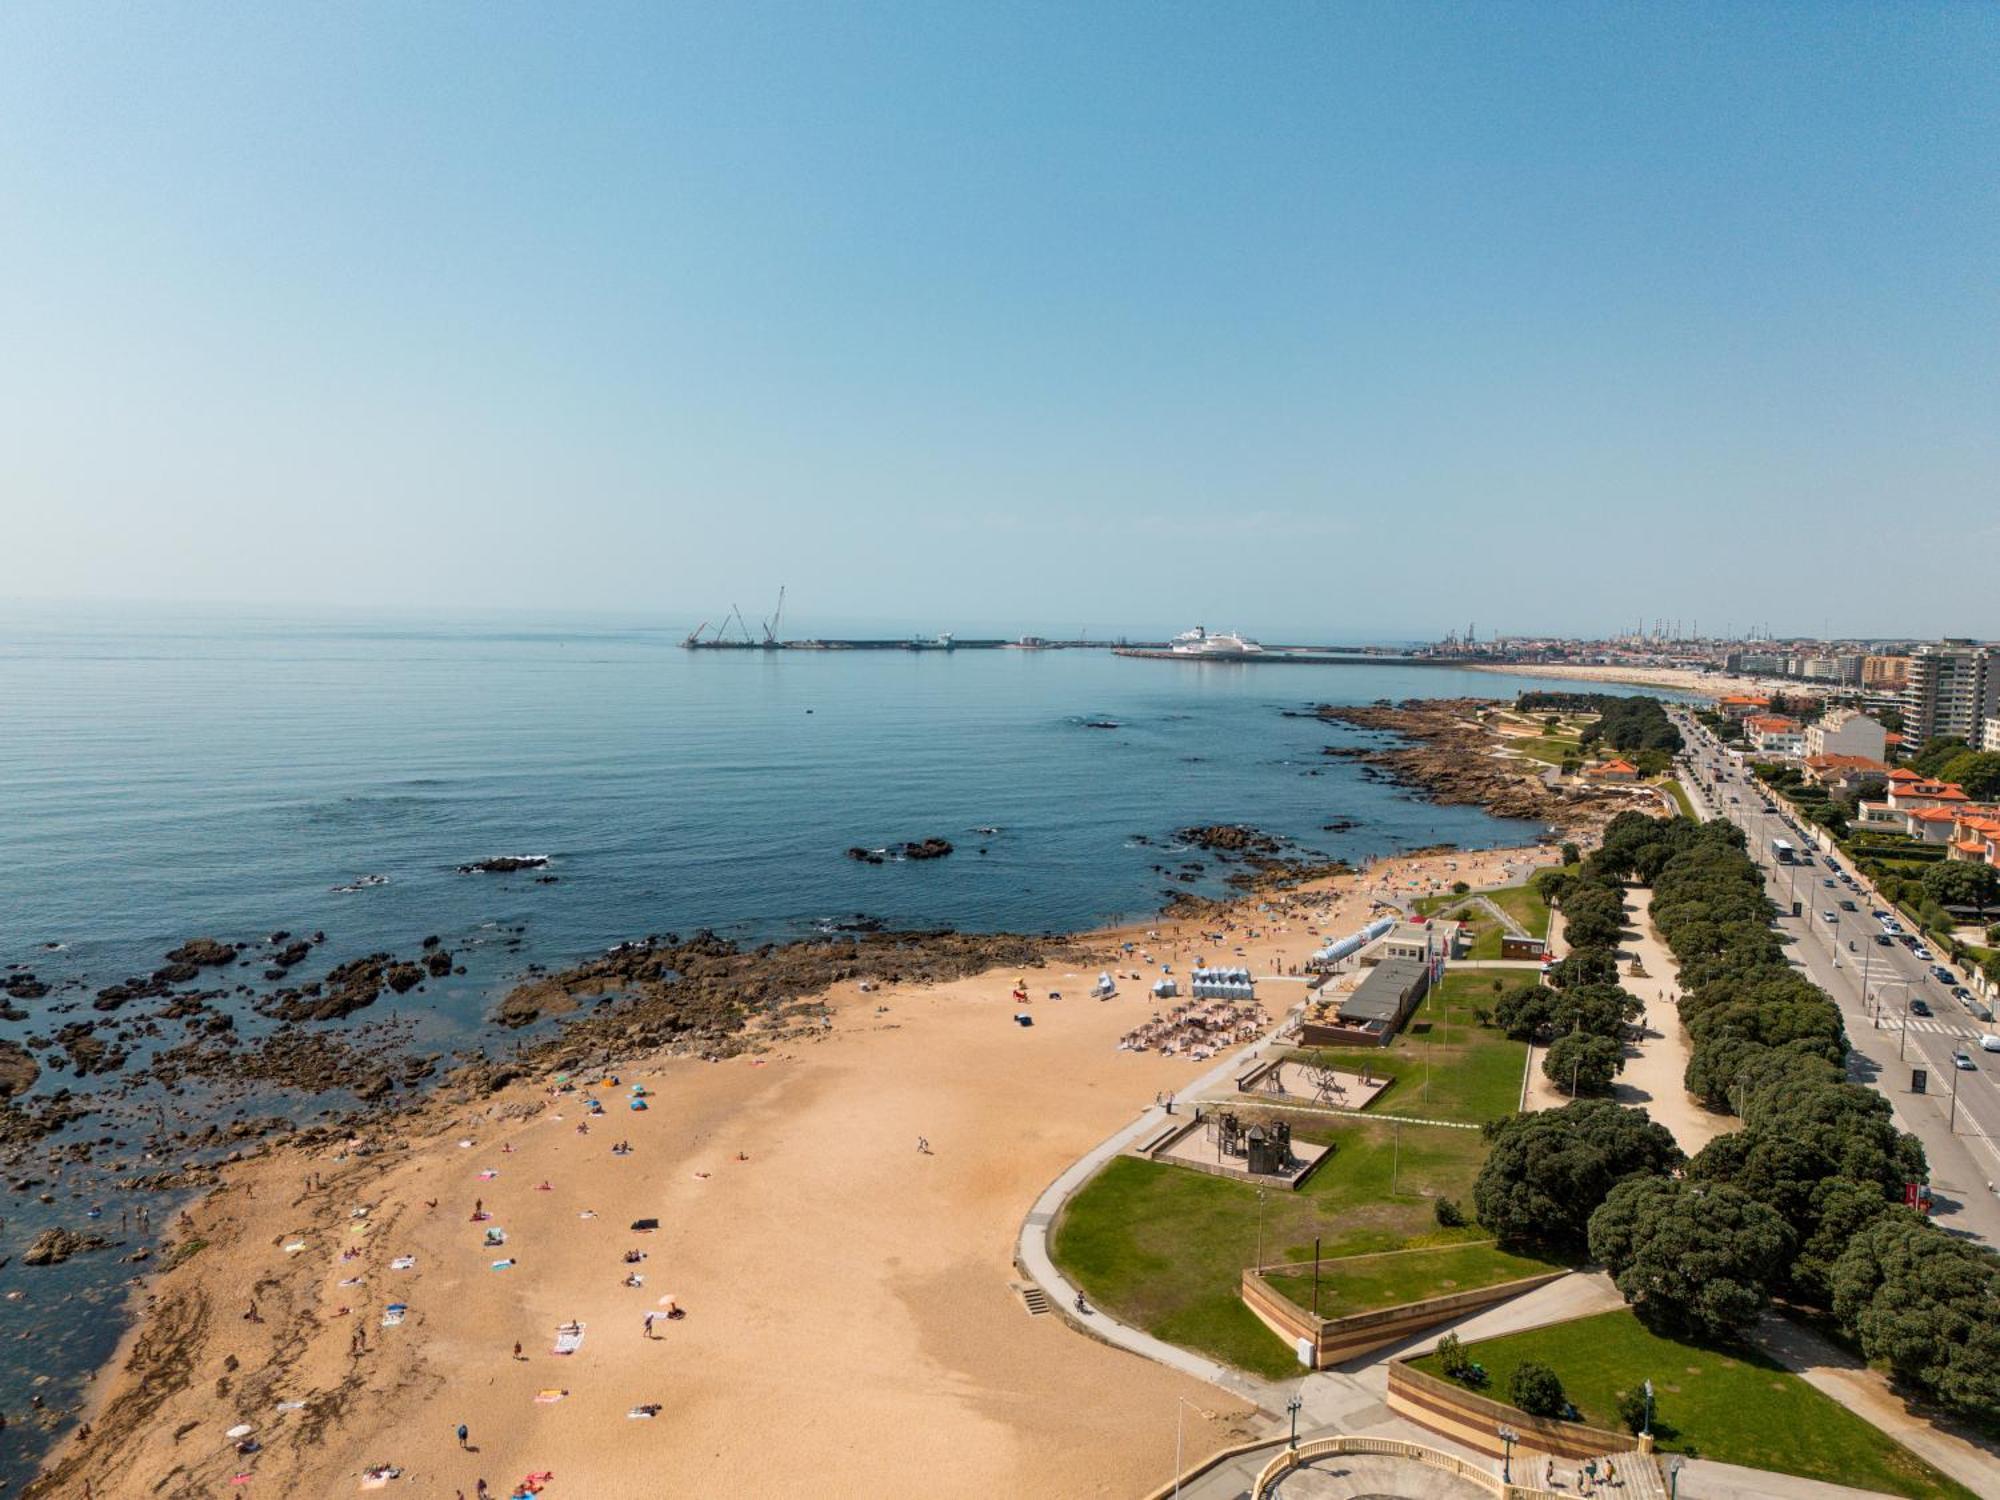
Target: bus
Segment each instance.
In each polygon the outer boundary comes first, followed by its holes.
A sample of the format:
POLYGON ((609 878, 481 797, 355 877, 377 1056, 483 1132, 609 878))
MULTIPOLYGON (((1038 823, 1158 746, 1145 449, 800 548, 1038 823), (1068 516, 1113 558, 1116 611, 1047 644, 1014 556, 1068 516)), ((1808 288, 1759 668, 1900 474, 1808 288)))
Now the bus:
POLYGON ((1782 865, 1792 865, 1796 863, 1796 850, 1790 842, 1781 838, 1771 840, 1771 851, 1777 862, 1782 865))

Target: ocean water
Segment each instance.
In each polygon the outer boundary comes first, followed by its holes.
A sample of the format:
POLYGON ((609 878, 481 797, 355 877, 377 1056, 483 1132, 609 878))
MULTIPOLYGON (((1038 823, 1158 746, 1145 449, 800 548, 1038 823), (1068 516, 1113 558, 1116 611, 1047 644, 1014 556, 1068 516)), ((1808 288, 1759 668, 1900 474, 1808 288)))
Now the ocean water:
MULTIPOLYGON (((1103 650, 695 654, 677 648, 685 624, 488 619, 386 620, 10 607, 0 614, 0 959, 70 986, 0 1032, 19 1041, 91 1012, 88 990, 157 968, 166 949, 195 934, 246 941, 279 929, 328 935, 299 979, 342 959, 439 935, 469 971, 363 1013, 355 1024, 400 1017, 418 1043, 446 1051, 489 1044, 489 1004, 529 961, 557 964, 641 934, 709 927, 746 941, 788 937, 861 913, 892 926, 1034 931, 1075 929, 1156 909, 1175 887, 1154 868, 1195 856, 1169 849, 1172 830, 1195 822, 1246 821, 1323 856, 1353 859, 1428 844, 1530 843, 1541 828, 1428 803, 1320 750, 1367 736, 1286 713, 1315 703, 1515 693, 1529 681, 1441 669, 1190 664, 1119 658, 1103 650), (939 835, 958 846, 945 860, 865 865, 843 851, 939 835), (546 854, 552 876, 457 874, 460 863, 504 853, 546 854)), ((19 1416, 34 1381, 54 1405, 106 1354, 118 1331, 114 1297, 128 1268, 102 1251, 53 1270, 0 1269, 0 1286, 27 1294, 1 1306, 0 1405, 19 1416)), ((10 1191, 0 1254, 100 1204, 117 1220, 107 1152, 96 1168, 64 1167, 31 1194, 10 1191)), ((154 1106, 142 1087, 80 1133, 130 1133, 154 1106)), ((0 1478, 18 1482, 35 1453, 18 1424, 0 1478)), ((1228 867, 1207 859, 1197 890, 1217 893, 1228 867)), ((307 1114, 323 1100, 264 1100, 307 1114)), ((51 1069, 38 1092, 76 1081, 51 1069)))

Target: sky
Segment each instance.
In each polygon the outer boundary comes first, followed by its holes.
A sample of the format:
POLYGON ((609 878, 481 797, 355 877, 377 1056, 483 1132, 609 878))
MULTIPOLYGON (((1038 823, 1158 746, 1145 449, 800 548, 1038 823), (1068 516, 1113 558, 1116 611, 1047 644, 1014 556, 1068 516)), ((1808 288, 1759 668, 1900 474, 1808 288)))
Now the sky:
POLYGON ((767 612, 781 583, 799 634, 866 618, 937 630, 1115 634, 1204 623, 1274 639, 1426 639, 1452 628, 1592 634, 1659 617, 1800 633, 2000 636, 2000 7, 1981 4, 1182 4, 100 5, 23 0, 0 9, 0 597, 396 609, 592 609, 686 619, 767 612))

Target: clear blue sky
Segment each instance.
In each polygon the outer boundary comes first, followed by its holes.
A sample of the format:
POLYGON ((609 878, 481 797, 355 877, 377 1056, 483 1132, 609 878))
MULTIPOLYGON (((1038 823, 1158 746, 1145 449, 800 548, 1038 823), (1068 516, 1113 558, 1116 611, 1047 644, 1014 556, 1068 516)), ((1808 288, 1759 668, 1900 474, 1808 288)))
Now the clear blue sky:
POLYGON ((523 602, 700 617, 789 588, 801 631, 868 616, 958 630, 1232 626, 1274 638, 1431 635, 1453 625, 1586 631, 1653 614, 1799 631, 2000 633, 2000 6, 1977 4, 1311 4, 91 5, 65 2, 0 12, 0 595, 458 607, 523 602))

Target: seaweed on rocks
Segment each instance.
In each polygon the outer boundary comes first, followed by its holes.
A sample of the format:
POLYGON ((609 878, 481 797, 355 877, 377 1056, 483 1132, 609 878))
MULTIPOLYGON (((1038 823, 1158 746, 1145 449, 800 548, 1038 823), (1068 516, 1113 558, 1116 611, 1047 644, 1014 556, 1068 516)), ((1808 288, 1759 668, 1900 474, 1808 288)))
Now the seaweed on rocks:
POLYGON ((563 1052, 586 1048, 621 1053, 668 1045, 712 1055, 729 1055, 743 1046, 742 1030, 754 1020, 784 1020, 800 999, 852 980, 932 982, 957 978, 997 966, 1030 967, 1073 951, 1056 940, 1007 934, 979 935, 948 931, 842 934, 745 949, 704 929, 685 939, 671 934, 630 943, 556 973, 535 976, 514 988, 492 1013, 495 1023, 512 1029, 591 1006, 588 1014, 574 1016, 556 1044, 563 1052))

